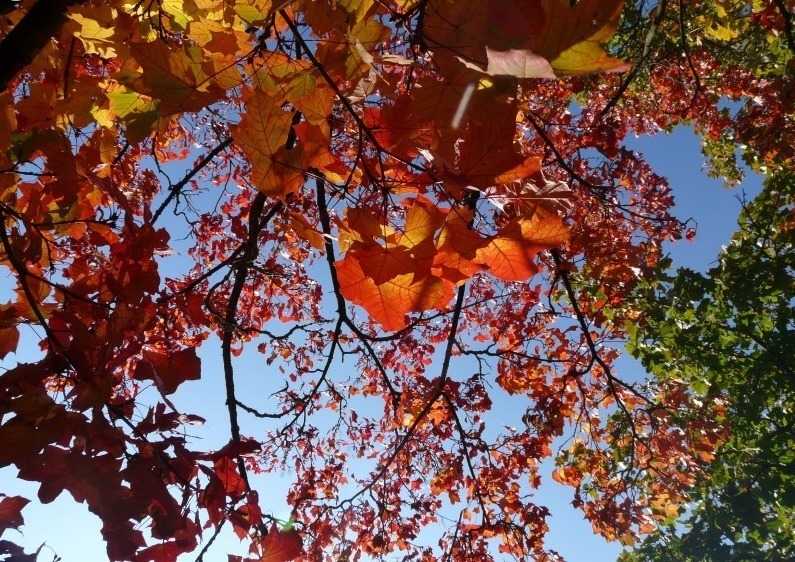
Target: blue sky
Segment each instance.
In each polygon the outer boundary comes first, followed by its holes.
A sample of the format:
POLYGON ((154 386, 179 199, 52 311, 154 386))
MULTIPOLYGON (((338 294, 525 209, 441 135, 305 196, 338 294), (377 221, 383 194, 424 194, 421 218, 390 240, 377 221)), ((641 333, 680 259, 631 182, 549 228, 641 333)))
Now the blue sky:
MULTIPOLYGON (((680 129, 672 135, 661 134, 628 142, 630 148, 641 151, 659 174, 667 177, 676 197, 677 205, 674 213, 681 219, 691 218, 697 224, 698 234, 694 242, 681 241, 666 248, 674 258, 674 265, 705 271, 714 263, 722 245, 726 244, 736 227, 736 219, 741 207, 738 199, 744 192, 749 200, 760 191, 761 178, 751 175, 740 188, 726 189, 721 181, 708 179, 702 172, 703 158, 700 153, 700 140, 687 129, 680 129)), ((68 494, 63 494, 52 504, 40 507, 35 501, 37 485, 15 480, 15 469, 0 469, 0 490, 9 495, 21 494, 35 500, 22 512, 27 524, 22 529, 23 537, 12 531, 3 537, 22 544, 30 551, 45 542, 66 562, 102 561, 106 558, 97 520, 74 502, 68 494)), ((552 513, 547 544, 572 562, 614 560, 621 547, 616 544, 609 544, 591 532, 590 525, 570 505, 572 490, 551 481, 548 468, 541 473, 545 482, 535 498, 538 503, 549 507, 552 513)), ((208 419, 208 427, 197 429, 204 440, 202 446, 212 447, 215 440, 220 447, 228 438, 224 401, 196 398, 217 395, 220 366, 218 346, 203 352, 205 380, 186 384, 185 391, 176 395, 175 402, 186 411, 198 413, 208 419)), ((269 490, 274 498, 283 498, 287 480, 270 477, 261 480, 260 490, 269 490)), ((226 548, 236 548, 230 538, 211 551, 208 560, 225 559, 226 548)), ((640 367, 628 359, 619 365, 627 378, 638 378, 640 367)), ((7 368, 19 361, 26 361, 25 357, 10 355, 0 365, 7 368)), ((39 561, 51 560, 45 547, 39 561)), ((268 505, 267 495, 261 491, 264 505, 268 505)), ((0 284, 0 291, 7 289, 5 284, 0 284)), ((193 560, 195 556, 186 556, 184 560, 193 560)), ((245 554, 237 547, 238 554, 245 554)))

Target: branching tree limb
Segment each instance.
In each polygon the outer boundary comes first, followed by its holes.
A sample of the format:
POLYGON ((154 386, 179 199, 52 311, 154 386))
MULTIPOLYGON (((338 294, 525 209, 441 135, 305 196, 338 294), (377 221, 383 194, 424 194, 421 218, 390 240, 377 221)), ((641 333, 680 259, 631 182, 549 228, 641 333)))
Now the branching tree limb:
POLYGON ((0 91, 5 91, 13 79, 23 70, 54 36, 66 21, 67 8, 72 5, 82 4, 86 0, 39 0, 13 29, 0 44, 0 91))

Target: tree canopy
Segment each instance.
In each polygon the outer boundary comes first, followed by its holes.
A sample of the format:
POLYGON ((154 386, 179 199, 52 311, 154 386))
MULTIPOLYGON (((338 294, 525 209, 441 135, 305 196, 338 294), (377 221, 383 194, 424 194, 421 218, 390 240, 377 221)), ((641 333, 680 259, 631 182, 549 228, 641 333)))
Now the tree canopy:
MULTIPOLYGON (((662 244, 693 234, 673 214, 670 186, 622 139, 691 123, 703 137, 713 173, 737 179, 736 148, 757 171, 792 167, 792 5, 784 0, 661 2, 538 0, 27 0, 0 3, 0 262, 12 286, 0 306, 0 359, 18 358, 0 376, 0 467, 14 466, 20 479, 39 483, 38 501, 47 503, 66 492, 100 518, 110 560, 165 561, 193 551, 200 560, 224 527, 250 545, 249 561, 352 560, 392 556, 404 560, 560 559, 544 545, 548 509, 533 499, 542 461, 555 457, 554 479, 574 487, 574 501, 601 536, 629 545, 676 517, 683 503, 717 498, 698 494, 709 470, 720 470, 772 408, 761 395, 745 425, 729 428, 742 384, 715 376, 659 376, 647 384, 622 376, 613 366, 622 342, 647 320, 668 321, 637 297, 664 265, 662 244), (223 393, 201 398, 224 404, 229 441, 207 448, 188 429, 206 421, 179 407, 193 380, 217 378, 223 393), (277 520, 269 497, 253 478, 288 476, 289 521, 277 520), (223 372, 204 372, 197 348, 216 345, 223 372), (240 356, 252 347, 259 353, 257 377, 243 377, 240 356), (36 358, 17 354, 34 339, 41 352, 36 358)), ((20 527, 29 498, 0 497, 0 532, 20 527)), ((728 342, 716 323, 713 338, 769 362, 773 356, 728 342)), ((0 540, 0 553, 33 559, 11 540, 0 540)), ((704 280, 703 306, 722 306, 704 280)), ((729 328, 741 325, 714 309, 729 328)))
POLYGON ((795 455, 795 430, 791 421, 795 402, 795 363, 789 350, 795 335, 795 285, 793 281, 795 185, 791 172, 780 172, 770 177, 762 194, 746 207, 741 217, 740 228, 720 258, 719 264, 705 276, 686 269, 657 286, 655 297, 646 296, 650 311, 645 326, 633 336, 634 352, 658 378, 679 378, 709 401, 722 394, 728 399, 732 438, 722 445, 704 480, 693 491, 683 525, 668 524, 648 539, 634 556, 637 560, 730 561, 779 560, 795 557, 795 455))

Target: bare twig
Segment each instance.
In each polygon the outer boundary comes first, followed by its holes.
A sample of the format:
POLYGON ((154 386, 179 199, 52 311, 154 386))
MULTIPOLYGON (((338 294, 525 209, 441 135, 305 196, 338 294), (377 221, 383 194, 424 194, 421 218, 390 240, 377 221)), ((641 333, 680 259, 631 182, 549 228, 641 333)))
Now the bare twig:
MULTIPOLYGON (((222 344, 222 355, 226 394, 226 402, 230 424, 231 440, 238 444, 241 440, 237 409, 238 403, 235 394, 234 370, 232 360, 231 347, 235 332, 237 307, 245 285, 248 271, 259 250, 258 241, 260 232, 269 221, 282 207, 281 202, 274 203, 261 221, 266 199, 264 193, 258 192, 254 198, 249 213, 249 230, 245 249, 235 269, 233 285, 226 308, 226 312, 224 318, 222 344)), ((242 457, 238 457, 237 462, 241 477, 249 489, 249 484, 245 463, 242 457)))
POLYGON ((234 140, 230 137, 223 141, 202 158, 182 180, 170 187, 169 192, 165 199, 156 210, 151 219, 150 224, 154 225, 165 209, 175 197, 179 195, 184 187, 221 152, 231 145, 234 140))

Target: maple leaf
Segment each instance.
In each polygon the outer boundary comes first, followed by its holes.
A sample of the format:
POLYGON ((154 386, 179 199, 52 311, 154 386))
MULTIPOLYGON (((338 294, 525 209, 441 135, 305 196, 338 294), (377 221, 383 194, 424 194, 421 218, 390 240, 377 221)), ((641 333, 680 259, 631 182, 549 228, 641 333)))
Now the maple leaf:
POLYGON ((160 100, 158 107, 163 115, 189 111, 198 111, 220 99, 225 95, 226 89, 239 84, 240 76, 233 67, 225 69, 205 60, 199 47, 187 44, 174 49, 161 40, 150 42, 135 42, 130 45, 130 52, 142 69, 139 73, 133 73, 126 81, 128 86, 132 89, 160 100))
POLYGON ((439 277, 432 272, 432 265, 437 251, 434 240, 435 234, 443 223, 445 215, 429 199, 418 197, 409 202, 404 231, 386 236, 383 245, 372 239, 381 230, 378 224, 365 218, 365 214, 351 214, 347 224, 358 236, 342 260, 335 264, 341 292, 347 299, 361 306, 387 330, 396 330, 405 326, 405 316, 408 312, 442 308, 453 298, 453 285, 450 281, 439 277))
POLYGON ((528 50, 516 49, 505 51, 498 51, 486 48, 487 60, 486 72, 491 75, 498 76, 511 76, 524 79, 531 78, 555 78, 554 70, 547 59, 528 50))
POLYGON ((216 460, 214 464, 216 475, 220 481, 226 494, 232 497, 236 498, 241 496, 245 490, 245 482, 240 474, 236 462, 227 455, 216 460))
POLYGON ((539 170, 528 178, 490 187, 484 190, 486 197, 498 208, 502 211, 506 210, 506 206, 510 205, 516 213, 522 216, 531 216, 537 213, 543 216, 556 215, 571 209, 574 204, 575 193, 565 182, 551 181, 546 178, 541 170, 539 170))
MULTIPOLYGON (((461 193, 461 190, 474 187, 479 189, 524 178, 538 171, 542 165, 537 156, 525 154, 515 137, 517 105, 509 101, 490 113, 487 117, 467 118, 463 127, 463 136, 456 126, 440 131, 438 141, 433 151, 429 153, 439 175, 445 180, 447 188, 454 193, 461 193)), ((468 107, 466 114, 478 115, 474 106, 468 107)))
POLYGON ((303 541, 301 535, 294 529, 282 531, 274 524, 260 544, 262 554, 259 558, 260 562, 288 562, 300 556, 303 550, 303 541))
POLYGON ((519 78, 540 78, 596 72, 627 70, 627 66, 605 54, 604 46, 615 31, 623 4, 623 0, 581 0, 573 4, 567 0, 544 0, 495 2, 487 0, 468 0, 464 2, 453 2, 449 0, 437 0, 429 3, 428 12, 424 25, 425 38, 432 47, 437 46, 447 52, 451 52, 468 67, 496 76, 501 75, 519 78), (492 33, 497 27, 502 33, 492 33))
MULTIPOLYGON (((665 243, 682 235, 667 184, 637 153, 621 147, 624 137, 692 123, 703 137, 714 168, 726 173, 740 141, 749 163, 772 171, 793 167, 792 76, 784 70, 794 48, 780 3, 662 2, 652 12, 615 0, 427 0, 304 2, 197 0, 128 1, 33 0, 5 4, 0 34, 0 260, 11 296, 0 309, 0 354, 7 362, 29 326, 43 353, 0 373, 0 466, 13 465, 39 486, 39 502, 49 502, 65 490, 100 518, 110 560, 170 561, 195 548, 203 528, 231 522, 236 535, 269 562, 322 557, 431 559, 439 556, 413 539, 460 506, 459 522, 438 539, 453 558, 488 559, 496 550, 521 559, 542 557, 547 510, 527 503, 525 489, 539 485, 538 466, 568 428, 573 433, 554 478, 575 486, 575 501, 599 533, 627 544, 686 501, 710 461, 720 463, 728 405, 718 396, 695 403, 701 379, 662 380, 657 388, 621 382, 614 345, 655 319, 640 313, 634 292, 659 268, 665 243), (202 448, 200 417, 175 409, 185 381, 200 377, 199 345, 212 345, 222 333, 220 391, 202 398, 224 402, 229 444, 214 453, 202 448), (274 476, 289 466, 287 499, 302 530, 276 528, 259 540, 268 506, 259 507, 251 472, 274 476), (244 392, 238 359, 250 343, 266 354, 268 393, 244 392), (524 423, 503 427, 494 392, 514 393, 524 423), (576 76, 627 68, 614 57, 640 60, 630 76, 576 76), (268 419, 249 439, 240 431, 268 419), (340 417, 332 431, 320 411, 340 417), (717 105, 727 99, 738 103, 738 113, 717 105)), ((0 529, 22 523, 15 497, 0 502, 0 529)), ((767 282, 751 267, 755 287, 783 295, 786 274, 767 282)), ((704 324, 741 327, 752 316, 704 324)), ((23 550, 3 541, 0 550, 23 560, 23 550)), ((787 218, 771 235, 791 233, 791 203, 787 218)), ((692 326, 689 310, 674 320, 692 326)))
POLYGON ((453 284, 432 274, 428 263, 427 269, 418 269, 414 262, 412 252, 404 248, 382 248, 378 246, 367 249, 350 250, 343 259, 335 264, 341 292, 346 299, 361 306, 387 330, 398 330, 406 325, 405 316, 408 312, 426 310, 444 307, 453 298, 453 284))
POLYGON ((629 70, 627 65, 606 55, 604 51, 604 46, 615 31, 623 5, 623 0, 581 0, 573 4, 567 0, 541 0, 542 8, 547 17, 543 31, 533 38, 530 44, 533 51, 547 58, 557 75, 569 75, 596 72, 629 70))
POLYGON ((298 189, 303 181, 300 153, 300 149, 290 151, 285 147, 292 126, 293 114, 283 109, 283 100, 259 89, 250 92, 250 96, 246 104, 246 111, 241 121, 231 132, 236 143, 242 149, 252 163, 252 182, 262 191, 267 194, 281 197, 298 189))
POLYGON ((194 348, 187 348, 170 353, 144 352, 142 359, 138 364, 135 370, 135 377, 140 380, 152 380, 160 391, 164 394, 170 394, 176 391, 179 385, 188 380, 199 380, 201 372, 201 364, 194 348))
POLYGON ((491 274, 505 281, 527 281, 537 270, 534 257, 541 251, 553 248, 565 242, 568 238, 570 230, 557 215, 549 217, 513 220, 503 227, 490 243, 476 252, 477 260, 487 266, 491 274))
POLYGON ((439 269, 439 275, 457 284, 468 279, 478 272, 486 269, 485 265, 477 261, 477 252, 489 243, 488 238, 483 237, 472 228, 473 212, 469 209, 464 208, 448 214, 437 241, 438 253, 434 261, 434 267, 439 269))
POLYGON ((19 341, 19 329, 15 326, 6 327, 0 328, 0 361, 8 355, 8 354, 16 351, 19 341))
POLYGON ((7 496, 0 494, 3 497, 0 500, 0 536, 8 529, 16 529, 25 523, 21 514, 21 510, 31 501, 21 496, 7 496))
POLYGON ((83 7, 71 10, 68 16, 76 25, 75 34, 83 44, 86 53, 98 55, 105 58, 112 58, 117 56, 116 46, 119 40, 114 36, 120 29, 115 25, 117 12, 112 6, 104 5, 103 6, 87 8, 83 7))

